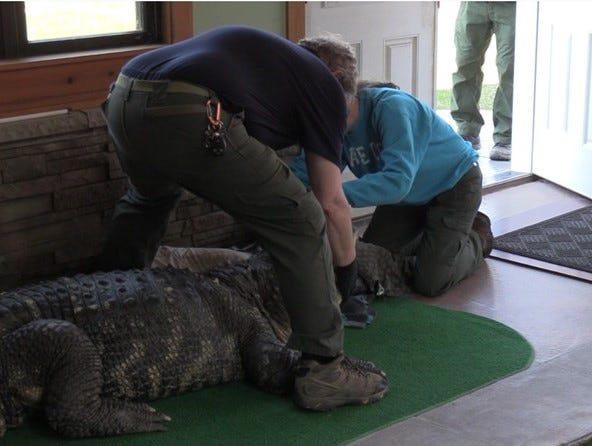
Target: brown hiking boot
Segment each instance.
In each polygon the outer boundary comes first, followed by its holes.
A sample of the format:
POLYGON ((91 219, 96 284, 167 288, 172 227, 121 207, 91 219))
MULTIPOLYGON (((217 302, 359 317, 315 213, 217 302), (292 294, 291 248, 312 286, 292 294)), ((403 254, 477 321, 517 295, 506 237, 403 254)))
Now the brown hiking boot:
POLYGON ((320 411, 326 411, 343 405, 354 404, 367 404, 375 402, 383 398, 388 389, 388 382, 385 374, 369 362, 358 360, 353 360, 343 355, 339 355, 332 361, 325 364, 312 360, 301 360, 296 370, 294 401, 301 408, 320 411))
POLYGON ((478 212, 473 222, 472 228, 479 236, 481 240, 483 249, 483 257, 485 258, 489 256, 492 250, 493 246, 493 235, 491 229, 491 222, 488 216, 481 212, 478 212))

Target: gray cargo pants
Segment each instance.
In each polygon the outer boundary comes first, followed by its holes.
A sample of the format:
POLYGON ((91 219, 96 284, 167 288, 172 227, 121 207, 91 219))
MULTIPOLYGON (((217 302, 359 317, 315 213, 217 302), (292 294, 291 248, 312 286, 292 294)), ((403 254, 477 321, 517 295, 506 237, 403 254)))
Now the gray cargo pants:
POLYGON ((183 188, 221 207, 252 231, 272 257, 293 331, 289 346, 311 354, 334 356, 342 352, 343 330, 324 215, 312 192, 304 187, 272 149, 248 135, 239 115, 222 112, 222 120, 227 130, 228 147, 222 156, 216 156, 203 149, 204 133, 208 122, 204 105, 209 97, 215 98, 215 93, 205 88, 181 82, 133 80, 120 75, 103 109, 123 168, 129 177, 129 191, 117 202, 102 257, 106 269, 141 267, 150 266, 166 227, 170 213, 174 208, 183 188))
POLYGON ((482 174, 478 165, 474 165, 459 181, 452 189, 438 195, 428 203, 420 206, 402 205, 385 205, 377 207, 369 225, 363 236, 364 241, 382 246, 394 253, 405 257, 410 281, 414 291, 427 296, 438 296, 474 272, 483 263, 482 244, 477 233, 472 230, 472 224, 481 202, 482 192, 482 174))
POLYGON ((484 121, 478 105, 481 94, 483 75, 481 68, 485 59, 485 53, 490 43, 492 35, 496 35, 497 50, 496 59, 499 81, 493 103, 494 143, 510 144, 512 132, 512 113, 514 62, 515 20, 516 2, 484 2, 470 1, 461 3, 455 27, 456 60, 458 71, 453 74, 453 81, 451 115, 457 123, 459 133, 464 136, 478 136, 484 121))

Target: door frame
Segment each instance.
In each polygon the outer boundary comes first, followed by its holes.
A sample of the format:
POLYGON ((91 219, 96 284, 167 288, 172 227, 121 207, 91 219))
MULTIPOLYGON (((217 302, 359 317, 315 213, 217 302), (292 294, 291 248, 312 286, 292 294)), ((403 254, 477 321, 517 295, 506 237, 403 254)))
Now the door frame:
MULTIPOLYGON (((517 2, 516 7, 516 27, 514 81, 513 106, 513 125, 511 170, 515 172, 532 173, 534 129, 534 113, 536 78, 538 19, 539 6, 538 2, 517 2)), ((286 31, 288 39, 296 41, 304 37, 305 33, 305 2, 286 2, 286 31)), ((438 23, 436 19, 434 36, 436 36, 438 23)))
POLYGON ((296 42, 305 37, 305 2, 299 1, 292 2, 291 0, 286 3, 286 36, 290 41, 296 42))
POLYGON ((512 151, 511 170, 517 172, 532 173, 533 167, 535 93, 536 87, 537 48, 539 1, 535 2, 516 2, 516 18, 514 70, 512 141, 512 151))

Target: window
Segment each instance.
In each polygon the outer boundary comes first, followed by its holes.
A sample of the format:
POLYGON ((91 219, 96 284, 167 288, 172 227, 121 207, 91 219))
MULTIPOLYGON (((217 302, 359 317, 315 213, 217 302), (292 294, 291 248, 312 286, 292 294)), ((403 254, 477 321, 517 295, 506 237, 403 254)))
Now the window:
POLYGON ((33 0, 21 2, 0 2, 0 36, 2 40, 0 47, 0 58, 14 58, 98 49, 149 44, 158 42, 160 38, 160 2, 136 2, 129 0, 74 1, 70 0, 56 1, 33 0))

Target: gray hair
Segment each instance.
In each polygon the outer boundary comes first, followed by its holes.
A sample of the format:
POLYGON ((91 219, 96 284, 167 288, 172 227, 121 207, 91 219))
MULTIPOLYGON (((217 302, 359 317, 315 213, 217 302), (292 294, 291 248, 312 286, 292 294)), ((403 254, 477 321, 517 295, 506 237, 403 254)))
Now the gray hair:
POLYGON ((389 81, 364 80, 360 80, 357 84, 357 88, 358 94, 362 90, 368 88, 381 88, 400 89, 399 86, 389 81))
POLYGON ((353 47, 340 36, 335 34, 327 33, 318 36, 302 38, 297 44, 311 51, 324 62, 340 83, 346 95, 346 100, 350 100, 356 93, 357 73, 357 63, 353 47))

